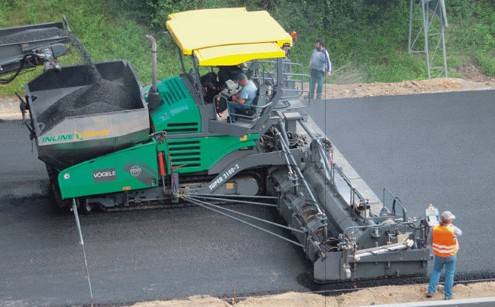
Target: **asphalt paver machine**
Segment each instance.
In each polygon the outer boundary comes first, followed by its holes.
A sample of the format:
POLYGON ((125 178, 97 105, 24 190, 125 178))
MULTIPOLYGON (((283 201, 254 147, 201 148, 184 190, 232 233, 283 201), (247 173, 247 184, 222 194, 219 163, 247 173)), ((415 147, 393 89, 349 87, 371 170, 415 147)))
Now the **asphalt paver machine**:
MULTIPOLYGON (((63 67, 49 64, 44 73, 27 84, 23 107, 29 114, 26 124, 36 143, 39 157, 47 166, 54 194, 60 206, 74 206, 86 212, 96 208, 108 211, 156 206, 164 207, 192 205, 213 211, 285 240, 302 249, 314 268, 314 280, 321 283, 360 279, 426 275, 429 256, 427 241, 428 226, 425 220, 407 216, 405 210, 383 207, 375 211, 334 161, 331 142, 311 124, 300 98, 305 75, 296 72, 300 67, 287 58, 292 44, 291 36, 265 11, 248 11, 242 8, 187 11, 170 15, 166 25, 169 34, 177 49, 182 73, 159 81, 156 77, 156 43, 151 35, 153 81, 150 87, 140 88, 131 66, 123 61, 118 61, 63 67), (244 72, 257 86, 258 94, 250 109, 237 113, 235 123, 221 116, 230 97, 235 91, 234 73, 244 72), (268 221, 233 208, 230 204, 274 207, 285 220, 284 224, 268 221), (345 196, 337 185, 337 179, 343 180, 352 197, 345 196), (272 231, 279 227, 283 232, 272 231)), ((28 56, 22 55, 22 35, 13 36, 9 71, 15 71, 28 56)), ((12 35, 12 27, 7 34, 0 32, 0 54, 6 44, 5 36, 12 35)), ((45 48, 68 42, 63 38, 46 41, 45 48)), ((29 55, 45 49, 35 46, 30 50, 29 55)))

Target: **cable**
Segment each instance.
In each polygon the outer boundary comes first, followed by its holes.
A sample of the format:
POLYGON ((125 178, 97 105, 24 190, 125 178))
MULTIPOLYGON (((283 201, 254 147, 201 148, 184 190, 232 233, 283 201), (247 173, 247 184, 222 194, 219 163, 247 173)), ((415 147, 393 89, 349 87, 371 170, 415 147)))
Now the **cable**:
POLYGON ((222 210, 236 214, 262 222, 274 226, 295 232, 300 233, 305 233, 305 231, 291 227, 276 223, 267 220, 254 216, 241 212, 223 207, 204 201, 198 199, 193 197, 187 197, 187 196, 183 198, 190 201, 192 200, 217 209, 222 210))
POLYGON ((5 85, 5 84, 9 84, 11 82, 20 74, 23 69, 26 62, 27 58, 31 56, 36 57, 36 54, 32 53, 30 53, 25 55, 24 55, 20 62, 20 66, 19 67, 11 77, 4 79, 0 79, 0 84, 5 85))
MULTIPOLYGON (((190 197, 184 196, 183 199, 191 203, 201 207, 217 213, 230 218, 259 230, 284 240, 302 248, 304 248, 304 245, 300 243, 280 235, 268 230, 249 222, 234 216, 221 211, 220 209, 225 210, 226 208, 219 207, 190 197)), ((278 224, 278 227, 284 226, 285 229, 286 226, 278 224)), ((242 213, 236 212, 238 215, 242 213)), ((270 222, 265 220, 264 220, 264 222, 270 222)), ((255 218, 252 215, 251 218, 255 218)))
POLYGON ((277 208, 277 205, 273 204, 258 202, 241 200, 239 199, 235 199, 221 198, 217 197, 205 196, 190 194, 191 197, 197 198, 210 200, 214 200, 228 202, 232 202, 238 204, 238 203, 243 204, 248 204, 260 206, 270 207, 277 208))

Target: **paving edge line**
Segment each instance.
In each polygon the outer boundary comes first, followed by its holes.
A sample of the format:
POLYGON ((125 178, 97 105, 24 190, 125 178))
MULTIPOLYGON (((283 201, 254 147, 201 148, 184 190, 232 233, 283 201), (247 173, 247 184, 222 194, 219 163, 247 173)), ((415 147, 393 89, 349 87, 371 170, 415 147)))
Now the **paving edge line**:
POLYGON ((457 299, 452 300, 434 301, 425 301, 417 302, 401 303, 397 304, 397 303, 388 304, 370 305, 360 306, 363 307, 371 307, 369 306, 378 307, 414 307, 437 307, 435 306, 444 307, 461 307, 465 306, 474 307, 491 307, 495 306, 495 297, 485 297, 481 298, 457 299))

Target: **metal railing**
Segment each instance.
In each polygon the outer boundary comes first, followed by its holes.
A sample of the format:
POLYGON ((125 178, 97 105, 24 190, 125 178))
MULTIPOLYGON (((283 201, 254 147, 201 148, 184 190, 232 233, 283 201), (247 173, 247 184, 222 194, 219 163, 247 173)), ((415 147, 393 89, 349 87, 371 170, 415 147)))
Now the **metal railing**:
POLYGON ((298 99, 304 92, 304 82, 310 79, 308 74, 293 72, 293 70, 303 70, 304 66, 286 59, 282 61, 282 80, 277 80, 277 61, 271 60, 256 61, 252 63, 252 74, 250 78, 258 83, 260 92, 258 98, 258 104, 252 106, 254 113, 249 115, 240 113, 233 114, 237 117, 251 121, 255 121, 259 119, 266 108, 283 109, 290 105, 288 101, 291 99, 298 99), (279 97, 278 101, 273 101, 273 91, 281 91, 283 94, 279 97), (260 93, 264 90, 271 86, 271 93, 260 93))
MULTIPOLYGON (((333 185, 338 193, 349 207, 365 212, 364 216, 359 215, 363 218, 367 218, 367 215, 369 200, 362 195, 352 183, 349 177, 344 173, 343 169, 334 162, 333 151, 331 147, 325 149, 322 139, 315 137, 303 122, 298 122, 302 127, 310 136, 316 144, 326 179, 333 185)), ((355 214, 355 210, 351 210, 352 214, 355 214)))
POLYGON ((402 211, 401 212, 402 218, 403 221, 407 221, 407 211, 400 198, 391 193, 388 189, 384 188, 383 189, 382 200, 383 206, 388 212, 394 216, 398 216, 398 210, 402 211))
POLYGON ((284 83, 283 87, 284 93, 289 94, 282 97, 282 99, 293 99, 301 97, 304 92, 304 82, 309 82, 309 75, 304 73, 303 72, 304 67, 299 63, 292 62, 288 61, 284 61, 284 70, 283 75, 284 79, 283 81, 284 83), (292 95, 289 93, 293 93, 292 95))
POLYGON ((284 60, 282 65, 283 69, 282 73, 283 79, 280 83, 276 78, 276 66, 277 62, 272 60, 256 61, 259 66, 255 71, 253 77, 251 77, 261 82, 270 81, 274 84, 277 84, 284 94, 280 99, 282 100, 295 99, 301 97, 303 93, 307 92, 304 88, 304 83, 309 81, 309 75, 304 73, 303 72, 304 68, 303 64, 292 62, 288 59, 284 60))
MULTIPOLYGON (((350 179, 346 176, 341 167, 334 163, 332 163, 331 168, 331 174, 332 182, 336 189, 340 195, 346 202, 350 206, 357 209, 366 209, 369 202, 353 185, 350 179)), ((362 210, 365 212, 367 210, 362 210)))
POLYGON ((380 222, 375 224, 356 226, 351 226, 344 229, 343 233, 343 237, 349 240, 354 241, 361 235, 361 233, 370 229, 374 232, 376 237, 380 237, 380 231, 387 230, 389 237, 388 239, 397 239, 395 233, 405 233, 417 230, 410 222, 406 221, 399 221, 393 224, 389 223, 385 221, 380 222))

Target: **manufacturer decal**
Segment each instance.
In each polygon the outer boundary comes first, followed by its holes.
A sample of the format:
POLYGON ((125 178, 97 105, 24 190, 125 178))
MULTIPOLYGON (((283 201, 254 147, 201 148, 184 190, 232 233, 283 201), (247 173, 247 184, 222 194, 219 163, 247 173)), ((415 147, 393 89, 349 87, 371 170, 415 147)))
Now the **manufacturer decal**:
POLYGON ((111 181, 116 179, 116 170, 112 168, 110 169, 105 169, 95 170, 92 175, 95 182, 102 182, 111 181))
POLYGON ((41 139, 41 143, 63 143, 75 141, 80 141, 89 139, 105 137, 110 135, 110 129, 101 129, 99 130, 86 130, 78 132, 62 134, 50 136, 43 136, 41 139))
POLYGON ((108 129, 101 129, 99 130, 87 130, 79 132, 75 132, 75 135, 77 135, 77 139, 82 140, 96 138, 109 136, 110 134, 110 130, 108 129))
POLYGON ((145 163, 139 162, 139 164, 134 164, 135 162, 127 164, 124 168, 125 173, 126 172, 140 182, 146 185, 146 186, 150 186, 155 185, 155 179, 157 179, 157 171, 151 168, 145 163))
POLYGON ((41 142, 44 143, 60 143, 73 141, 75 139, 75 135, 72 133, 68 134, 63 134, 52 136, 44 136, 41 138, 41 142))
POLYGON ((134 177, 138 177, 142 174, 143 170, 139 165, 132 165, 129 169, 129 171, 130 175, 134 177))
POLYGON ((210 191, 212 191, 219 187, 221 185, 236 173, 240 168, 240 167, 236 162, 236 164, 226 170, 222 173, 217 176, 209 186, 210 191))

